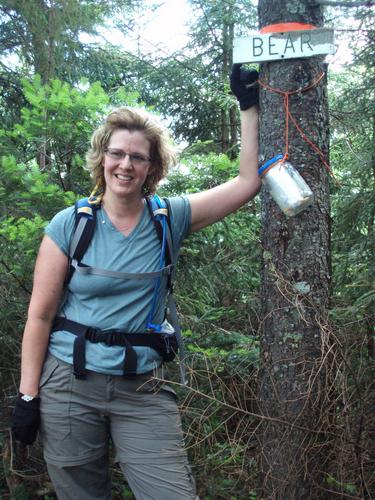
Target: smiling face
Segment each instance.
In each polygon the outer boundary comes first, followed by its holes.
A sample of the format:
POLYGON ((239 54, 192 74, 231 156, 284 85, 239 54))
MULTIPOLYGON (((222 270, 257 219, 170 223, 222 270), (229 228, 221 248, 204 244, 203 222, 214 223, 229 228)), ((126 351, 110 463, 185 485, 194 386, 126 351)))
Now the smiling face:
POLYGON ((104 177, 106 186, 105 191, 106 196, 124 197, 134 199, 139 199, 142 195, 142 189, 150 169, 151 161, 139 162, 132 162, 128 155, 138 155, 144 158, 149 158, 150 150, 150 144, 142 131, 130 131, 126 129, 118 129, 113 132, 108 143, 107 147, 113 154, 105 154, 103 163, 104 171, 104 177), (123 159, 121 153, 128 153, 123 159))

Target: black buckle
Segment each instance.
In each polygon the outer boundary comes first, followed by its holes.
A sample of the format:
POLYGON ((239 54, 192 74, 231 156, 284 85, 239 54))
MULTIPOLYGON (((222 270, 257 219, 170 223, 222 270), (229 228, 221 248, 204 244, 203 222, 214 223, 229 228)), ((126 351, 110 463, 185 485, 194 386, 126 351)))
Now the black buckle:
POLYGON ((102 331, 104 339, 103 341, 106 345, 111 346, 116 345, 116 343, 118 339, 117 334, 119 333, 115 330, 110 330, 106 331, 102 331))
POLYGON ((94 327, 88 327, 86 331, 85 338, 90 341, 94 342, 98 342, 98 340, 97 339, 101 331, 98 329, 94 327))
POLYGON ((118 345, 124 345, 120 343, 121 339, 121 334, 118 330, 114 329, 110 330, 103 330, 93 327, 87 328, 85 338, 90 341, 94 343, 98 343, 100 342, 105 344, 109 346, 118 345))

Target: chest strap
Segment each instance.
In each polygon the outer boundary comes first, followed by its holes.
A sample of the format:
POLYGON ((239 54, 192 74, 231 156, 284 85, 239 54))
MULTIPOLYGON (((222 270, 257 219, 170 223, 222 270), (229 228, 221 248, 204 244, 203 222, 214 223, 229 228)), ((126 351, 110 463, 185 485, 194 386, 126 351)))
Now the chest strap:
POLYGON ((165 362, 172 361, 176 356, 178 349, 176 338, 174 334, 150 332, 140 333, 130 333, 123 330, 117 329, 102 330, 73 321, 63 317, 56 317, 52 327, 52 331, 64 330, 76 335, 73 347, 73 364, 74 374, 77 379, 85 379, 85 370, 86 358, 85 354, 86 340, 95 343, 101 342, 110 346, 122 346, 126 349, 124 358, 123 371, 123 376, 135 376, 137 373, 137 354, 133 347, 138 346, 150 347, 157 351, 163 358, 165 362))
POLYGON ((169 265, 162 268, 156 271, 148 272, 130 273, 118 271, 114 271, 110 270, 92 267, 79 262, 74 259, 71 262, 71 267, 75 269, 79 273, 85 275, 96 275, 114 278, 117 278, 125 280, 129 279, 134 280, 140 280, 160 278, 164 276, 170 276, 173 271, 173 265, 169 265))

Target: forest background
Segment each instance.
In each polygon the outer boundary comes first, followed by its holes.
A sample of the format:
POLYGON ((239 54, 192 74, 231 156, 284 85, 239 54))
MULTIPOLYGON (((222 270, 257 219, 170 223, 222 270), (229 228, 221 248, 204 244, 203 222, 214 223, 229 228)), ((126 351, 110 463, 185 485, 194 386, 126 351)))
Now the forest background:
MULTIPOLYGON (((206 189, 234 176, 238 167, 239 136, 237 104, 229 89, 233 36, 243 36, 258 28, 257 6, 245 0, 186 0, 190 8, 186 44, 175 51, 146 40, 144 32, 148 21, 158 15, 158 5, 134 0, 89 1, 65 0, 0 0, 0 160, 0 348, 1 441, 3 464, 0 468, 0 498, 54 498, 53 490, 45 474, 38 444, 24 457, 18 457, 7 432, 8 420, 17 391, 21 339, 31 287, 34 261, 45 225, 55 213, 90 192, 91 182, 83 164, 91 133, 111 107, 119 105, 143 106, 155 113, 167 124, 180 151, 180 165, 170 173, 159 194, 177 195, 206 189)), ((330 498, 374 498, 375 490, 374 304, 375 128, 374 101, 374 12, 371 2, 323 2, 325 26, 335 27, 340 52, 346 46, 344 65, 334 58, 328 74, 330 134, 330 165, 339 184, 331 181, 332 265, 330 327, 334 357, 338 360, 333 408, 330 459, 322 465, 321 497, 330 498)), ((260 356, 260 268, 262 263, 260 196, 235 214, 188 239, 180 254, 176 296, 189 355, 190 386, 186 389, 178 388, 189 452, 201 499, 256 499, 258 467, 261 448, 258 432, 260 418, 257 397, 260 356)), ((133 498, 113 464, 114 498, 133 498)))

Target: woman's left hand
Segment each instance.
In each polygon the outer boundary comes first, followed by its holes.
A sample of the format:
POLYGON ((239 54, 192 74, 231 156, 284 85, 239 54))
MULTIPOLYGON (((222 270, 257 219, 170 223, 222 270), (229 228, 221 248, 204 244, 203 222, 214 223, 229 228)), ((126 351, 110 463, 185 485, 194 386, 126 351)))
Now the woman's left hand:
POLYGON ((259 101, 259 86, 258 82, 259 76, 258 71, 254 70, 248 70, 242 67, 242 64, 234 64, 232 67, 232 71, 230 77, 230 86, 233 93, 239 102, 240 108, 242 111, 246 110, 255 105, 258 105, 259 101))

